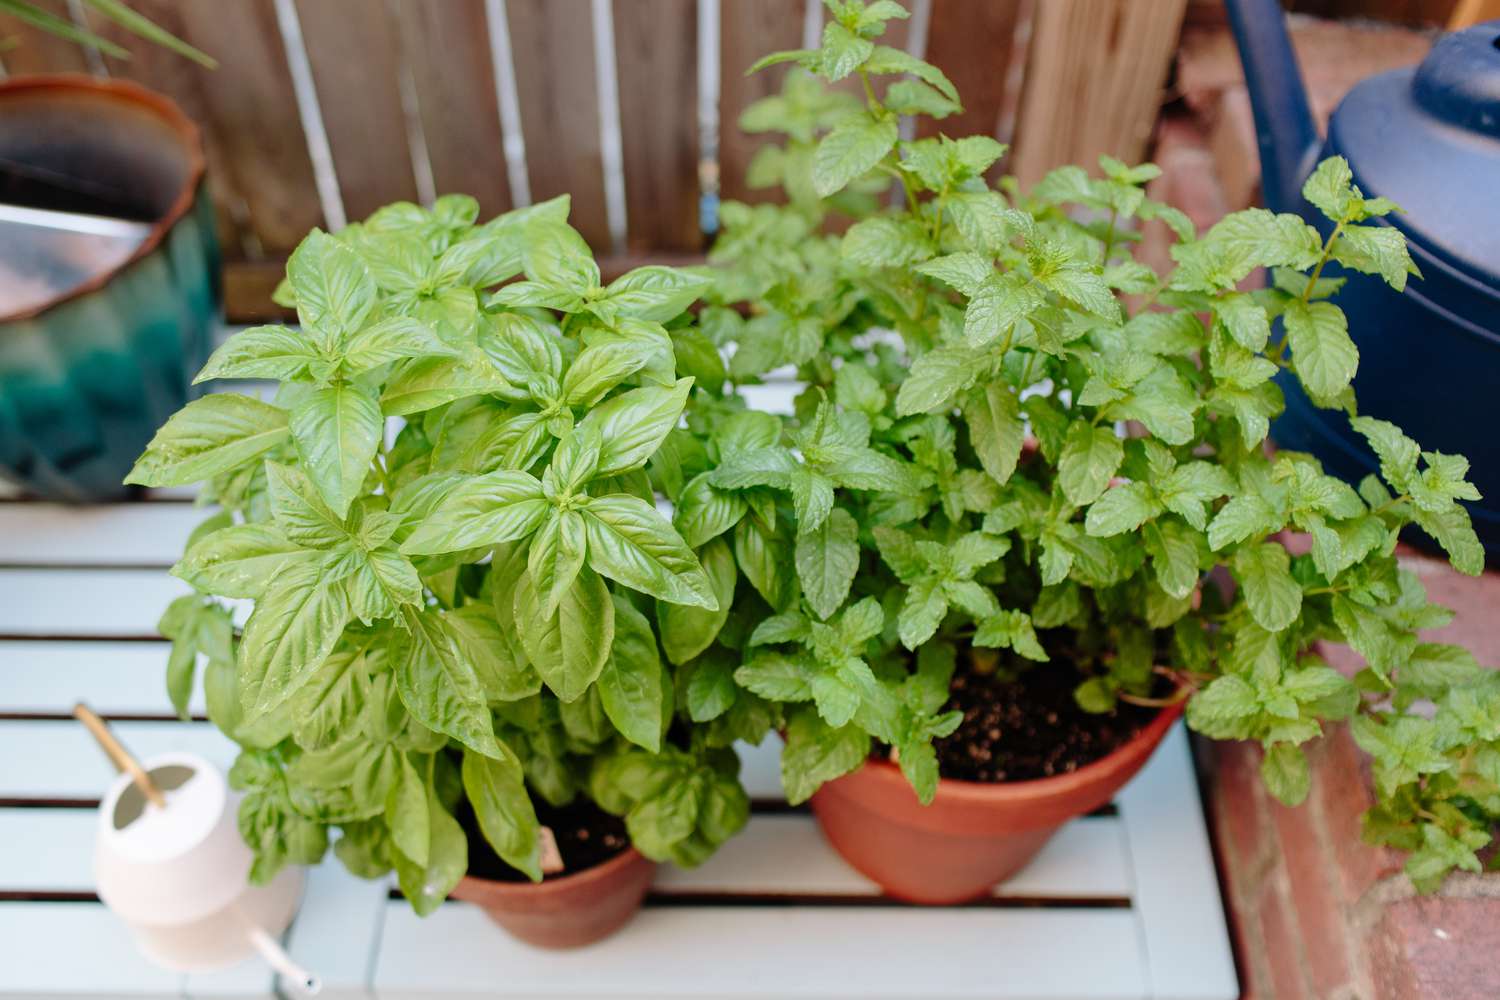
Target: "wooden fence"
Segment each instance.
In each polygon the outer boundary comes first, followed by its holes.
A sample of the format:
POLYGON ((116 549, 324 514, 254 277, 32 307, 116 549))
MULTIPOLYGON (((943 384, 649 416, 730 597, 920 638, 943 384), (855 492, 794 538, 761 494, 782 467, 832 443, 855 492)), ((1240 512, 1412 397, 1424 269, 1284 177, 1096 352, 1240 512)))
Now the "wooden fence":
MULTIPOLYGON (((154 48, 92 17, 88 25, 131 51, 129 61, 99 56, 0 16, 1 61, 9 74, 66 70, 129 77, 170 95, 204 128, 223 247, 231 318, 248 319, 274 310, 268 297, 286 254, 311 226, 337 227, 395 199, 428 200, 439 192, 465 191, 478 197, 486 215, 566 191, 573 195, 573 222, 603 256, 690 255, 703 250, 713 202, 704 193, 744 199, 743 170, 759 139, 739 134, 735 123, 745 105, 779 87, 781 70, 745 78, 744 69, 763 52, 816 42, 824 14, 819 0, 134 0, 138 9, 220 60, 215 72, 154 48)), ((1091 163, 1103 151, 1131 160, 1143 155, 1158 109, 1187 0, 911 0, 912 19, 893 23, 886 41, 940 65, 962 90, 967 110, 941 127, 952 134, 987 132, 1014 145, 1004 169, 1029 182, 1063 161, 1091 163)))

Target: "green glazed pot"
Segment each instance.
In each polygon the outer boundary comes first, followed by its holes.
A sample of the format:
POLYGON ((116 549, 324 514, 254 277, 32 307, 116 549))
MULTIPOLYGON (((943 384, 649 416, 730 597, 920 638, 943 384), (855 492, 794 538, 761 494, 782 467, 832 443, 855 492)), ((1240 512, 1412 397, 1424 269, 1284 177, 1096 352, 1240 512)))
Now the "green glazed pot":
POLYGON ((191 378, 206 357, 221 307, 219 256, 198 128, 169 100, 130 82, 74 76, 36 76, 0 81, 0 203, 137 220, 146 237, 123 260, 46 300, 15 309, 17 299, 0 296, 0 475, 34 496, 71 501, 118 499, 130 491, 120 484, 158 426, 189 399, 191 378))

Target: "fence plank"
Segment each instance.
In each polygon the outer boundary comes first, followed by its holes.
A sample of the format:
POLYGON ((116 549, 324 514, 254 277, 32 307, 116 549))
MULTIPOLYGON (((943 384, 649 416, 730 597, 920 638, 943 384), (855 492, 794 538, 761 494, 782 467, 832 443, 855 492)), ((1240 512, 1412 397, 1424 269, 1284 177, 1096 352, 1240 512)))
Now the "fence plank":
POLYGON ((310 228, 322 223, 322 214, 272 0, 143 0, 135 6, 141 13, 218 59, 219 67, 212 71, 128 32, 97 14, 90 14, 90 27, 129 51, 130 60, 106 59, 111 75, 135 80, 174 99, 203 130, 211 187, 218 213, 220 238, 226 256, 257 259, 266 254, 285 254, 310 228))
POLYGON ((921 118, 918 133, 922 137, 944 134, 953 137, 988 135, 1007 141, 1009 137, 1001 134, 1000 123, 1007 97, 1007 86, 1014 59, 1025 57, 1013 51, 1013 43, 1024 0, 994 0, 977 6, 960 0, 933 0, 925 60, 941 68, 959 90, 965 111, 941 120, 921 118))
POLYGON ((75 43, 61 39, 22 22, 13 16, 0 14, 0 60, 9 76, 39 73, 89 73, 90 69, 83 49, 75 43))
POLYGON ((783 64, 747 77, 744 72, 761 56, 772 51, 800 48, 805 0, 721 0, 719 134, 718 162, 721 194, 725 199, 752 202, 775 200, 772 191, 749 188, 745 183, 745 171, 755 151, 767 140, 767 136, 746 134, 737 123, 746 106, 779 90, 789 67, 783 64))
POLYGON ((437 193, 470 193, 480 201, 482 219, 510 209, 512 200, 505 169, 502 137, 483 0, 446 0, 440 4, 424 0, 401 0, 396 9, 404 58, 412 76, 425 142, 437 193))
POLYGON ((1162 90, 1176 45, 1186 0, 1053 0, 1035 5, 1035 21, 1017 125, 1016 146, 1007 168, 1026 186, 1034 182, 1055 166, 1074 162, 1093 169, 1098 155, 1105 152, 1133 163, 1142 156, 1160 105, 1162 90))
POLYGON ((627 246, 631 251, 698 250, 703 243, 698 210, 697 0, 614 0, 613 9, 627 220, 627 246))
POLYGON ((507 0, 508 22, 532 197, 536 202, 569 192, 572 197, 571 222, 598 252, 607 252, 611 245, 605 202, 594 52, 594 30, 588 0, 507 0))
POLYGON ((384 5, 361 0, 298 0, 296 5, 346 214, 351 221, 361 219, 382 205, 399 200, 417 201, 417 191, 399 85, 400 66, 396 33, 384 5))

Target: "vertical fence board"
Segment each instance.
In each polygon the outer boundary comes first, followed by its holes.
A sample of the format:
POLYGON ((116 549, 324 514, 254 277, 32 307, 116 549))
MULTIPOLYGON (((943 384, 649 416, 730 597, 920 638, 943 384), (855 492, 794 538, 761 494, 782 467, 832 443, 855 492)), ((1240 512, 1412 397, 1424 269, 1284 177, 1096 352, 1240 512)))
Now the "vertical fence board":
POLYGON ((396 32, 384 3, 367 0, 298 0, 296 6, 345 209, 350 221, 360 219, 382 205, 396 200, 418 200, 399 81, 400 65, 396 32))
POLYGON ((919 137, 941 134, 957 137, 972 135, 991 135, 1006 141, 1009 137, 999 135, 999 125, 1013 59, 1024 59, 1024 53, 1013 53, 1013 43, 1024 0, 993 0, 977 5, 961 0, 933 0, 925 59, 943 70, 959 90, 965 111, 941 120, 920 118, 919 137))
POLYGON ((573 198, 570 221, 598 252, 608 252, 611 243, 605 201, 594 53, 594 32, 588 0, 507 0, 508 22, 532 197, 536 202, 569 192, 573 198))
POLYGON ((412 75, 426 145, 437 193, 467 193, 479 199, 483 219, 507 210, 513 204, 506 174, 502 137, 483 0, 400 0, 397 10, 403 56, 412 75))
POLYGON ((1016 146, 1007 167, 1025 186, 1034 182, 1055 166, 1075 162, 1094 170, 1098 154, 1107 153, 1132 162, 1142 156, 1159 108, 1163 87, 1176 46, 1186 0, 1047 0, 1036 4, 1034 27, 1017 124, 1016 146))
POLYGON ((721 0, 720 75, 719 175, 721 195, 726 199, 753 202, 772 200, 771 192, 747 188, 744 174, 753 154, 766 140, 766 136, 746 134, 739 129, 738 118, 749 104, 779 90, 789 68, 783 64, 746 77, 745 72, 762 54, 801 47, 804 0, 721 0))
POLYGON ((698 209, 697 0, 614 0, 613 9, 627 220, 627 247, 632 251, 695 251, 703 245, 698 209))
MULTIPOLYGON (((84 50, 75 43, 58 38, 21 21, 9 14, 0 14, 0 61, 4 66, 7 74, 12 76, 37 73, 90 73, 84 50)), ((65 13, 53 9, 53 13, 65 13)))
POLYGON ((203 130, 211 188, 218 211, 221 245, 229 258, 285 255, 311 227, 321 224, 322 214, 272 0, 136 0, 135 9, 219 60, 213 71, 131 34, 96 14, 90 17, 91 28, 129 51, 130 60, 107 59, 111 75, 135 80, 174 99, 203 130))

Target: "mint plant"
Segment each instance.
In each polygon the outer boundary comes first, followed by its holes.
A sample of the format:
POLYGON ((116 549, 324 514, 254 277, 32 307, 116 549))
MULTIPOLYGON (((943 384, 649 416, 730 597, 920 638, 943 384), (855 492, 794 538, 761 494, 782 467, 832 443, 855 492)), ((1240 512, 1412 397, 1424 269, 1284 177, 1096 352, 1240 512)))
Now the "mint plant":
POLYGON ((807 384, 789 418, 700 423, 708 469, 677 494, 676 525, 694 544, 724 536, 747 583, 716 642, 742 661, 695 719, 734 709, 776 718, 787 734, 782 776, 793 802, 865 762, 877 742, 890 747, 921 801, 931 801, 941 775, 931 743, 961 721, 944 707, 958 656, 982 670, 1077 670, 1076 699, 1087 709, 1186 702, 1188 725, 1214 738, 1259 740, 1267 788, 1287 804, 1303 800, 1311 780, 1302 746, 1344 718, 1374 761, 1379 803, 1366 818, 1367 837, 1412 851, 1407 872, 1425 889, 1453 867, 1475 870, 1500 810, 1500 684, 1461 647, 1421 641, 1418 632, 1449 620, 1393 554, 1398 532, 1412 524, 1433 537, 1462 572, 1480 573, 1484 557, 1461 501, 1477 499, 1464 458, 1423 450, 1391 423, 1357 414, 1352 386, 1359 360, 1327 265, 1378 275, 1398 290, 1416 272, 1399 231, 1377 221, 1397 206, 1360 194, 1341 158, 1321 163, 1304 192, 1332 223, 1326 238, 1300 218, 1254 209, 1233 213, 1200 235, 1182 213, 1145 196, 1158 168, 1101 157, 1099 177, 1073 165, 1052 171, 1030 192, 988 180, 1006 148, 987 136, 901 140, 902 116, 945 117, 959 109, 959 94, 940 69, 878 42, 887 22, 907 13, 892 1, 825 0, 831 15, 818 49, 775 53, 756 65, 795 64, 782 93, 749 108, 745 125, 786 139, 755 159, 754 180, 783 186, 785 205, 725 204, 702 328, 731 352, 731 387, 781 369, 807 384), (1278 380, 1295 379, 1321 407, 1345 411, 1381 463, 1356 489, 1325 473, 1312 456, 1268 448, 1269 423, 1284 407, 1278 380), (1171 230, 1173 267, 1163 275, 1132 255, 1144 222, 1171 230), (1316 641, 1348 642, 1368 665, 1350 679, 1316 656, 1316 641), (819 89, 856 77, 863 102, 819 89), (1271 278, 1264 289, 1239 287, 1261 267, 1271 278))
POLYGON ((373 877, 394 868, 411 905, 425 914, 443 899, 467 869, 467 840, 453 813, 462 798, 499 857, 540 880, 536 795, 557 806, 583 794, 624 817, 633 843, 650 858, 697 864, 747 821, 736 755, 677 712, 681 683, 660 654, 708 644, 700 634, 726 619, 733 591, 732 561, 716 548, 698 555, 657 508, 648 466, 657 461, 693 394, 693 359, 718 358, 687 310, 707 282, 683 271, 645 266, 607 284, 559 198, 475 226, 476 202, 450 195, 428 210, 397 203, 334 236, 314 230, 293 253, 278 299, 297 310, 300 326, 260 326, 234 334, 209 360, 197 380, 274 380, 274 392, 206 394, 170 418, 140 458, 128 481, 154 487, 204 482, 202 496, 222 508, 195 533, 174 572, 198 591, 169 607, 160 630, 174 641, 167 686, 183 712, 201 659, 210 718, 243 748, 230 779, 245 792, 239 828, 256 855, 253 878, 267 881, 285 862, 315 863, 330 844, 352 872, 373 877), (238 630, 228 600, 253 608, 238 630))

